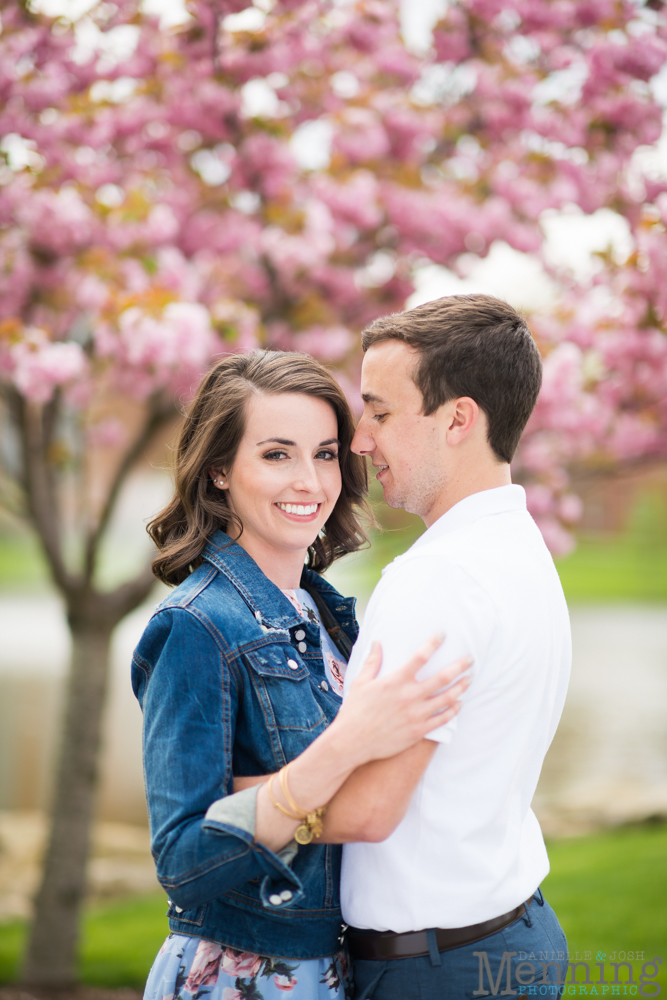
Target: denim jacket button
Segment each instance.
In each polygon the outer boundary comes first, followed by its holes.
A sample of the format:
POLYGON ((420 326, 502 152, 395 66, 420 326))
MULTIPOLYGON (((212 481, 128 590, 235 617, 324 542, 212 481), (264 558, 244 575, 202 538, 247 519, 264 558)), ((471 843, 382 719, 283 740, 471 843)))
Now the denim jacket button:
POLYGON ((288 890, 283 890, 280 894, 280 899, 283 901, 288 901, 292 899, 293 895, 292 891, 288 890))
POLYGON ((295 632, 295 636, 296 640, 303 640, 305 637, 305 632, 303 629, 299 629, 299 630, 295 632))
POLYGON ((287 659, 287 665, 293 670, 299 669, 298 668, 298 664, 295 660, 291 659, 287 659))
POLYGON ((183 912, 183 908, 179 907, 180 906, 175 906, 174 908, 176 913, 180 913, 179 914, 183 912))
POLYGON ((299 642, 297 646, 298 651, 301 653, 305 653, 307 650, 307 644, 304 642, 299 642))
POLYGON ((326 680, 323 680, 320 685, 320 688, 325 691, 328 691, 329 687, 329 686, 326 680))
POLYGON ((281 895, 277 894, 273 894, 269 896, 269 901, 272 905, 277 906, 281 904, 282 900, 281 895))

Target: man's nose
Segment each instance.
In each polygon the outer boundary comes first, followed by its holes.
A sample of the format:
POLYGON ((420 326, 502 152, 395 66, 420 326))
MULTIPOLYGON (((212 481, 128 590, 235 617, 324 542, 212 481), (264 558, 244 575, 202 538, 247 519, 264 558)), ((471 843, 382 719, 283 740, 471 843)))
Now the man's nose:
POLYGON ((372 453, 375 448, 375 443, 369 431, 369 421, 363 414, 357 426, 357 427, 351 443, 351 450, 358 455, 367 455, 372 453))

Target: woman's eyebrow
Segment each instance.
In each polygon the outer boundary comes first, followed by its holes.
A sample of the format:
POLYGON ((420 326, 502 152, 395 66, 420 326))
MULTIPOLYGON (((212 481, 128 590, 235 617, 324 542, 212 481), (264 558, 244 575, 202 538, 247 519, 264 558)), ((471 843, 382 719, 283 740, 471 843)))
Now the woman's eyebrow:
MULTIPOLYGON (((257 443, 257 447, 267 443, 276 443, 285 446, 289 446, 296 447, 296 442, 284 439, 274 438, 266 439, 257 443)), ((339 444, 339 440, 336 438, 323 441, 317 447, 321 447, 333 444, 339 444)))

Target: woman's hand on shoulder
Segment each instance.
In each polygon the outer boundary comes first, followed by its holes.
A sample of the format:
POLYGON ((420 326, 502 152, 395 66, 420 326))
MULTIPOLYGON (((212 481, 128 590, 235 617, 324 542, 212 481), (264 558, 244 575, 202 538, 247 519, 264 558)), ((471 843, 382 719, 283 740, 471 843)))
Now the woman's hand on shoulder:
POLYGON ((448 722, 457 714, 461 706, 460 698, 470 684, 470 677, 464 674, 472 664, 471 657, 461 657, 424 680, 418 680, 416 675, 443 643, 445 635, 439 634, 428 639, 402 667, 385 676, 378 677, 382 661, 382 648, 376 641, 360 672, 350 686, 350 690, 333 725, 339 729, 339 734, 354 741, 361 758, 360 763, 394 756, 420 741, 430 732, 448 722))

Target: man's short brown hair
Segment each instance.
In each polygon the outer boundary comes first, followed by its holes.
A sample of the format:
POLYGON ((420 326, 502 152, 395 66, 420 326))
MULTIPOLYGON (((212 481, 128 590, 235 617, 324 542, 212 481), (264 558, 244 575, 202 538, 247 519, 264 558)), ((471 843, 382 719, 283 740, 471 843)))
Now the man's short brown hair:
POLYGON ((362 350, 387 340, 401 340, 420 354, 414 380, 422 395, 424 415, 430 415, 448 400, 464 396, 471 397, 485 413, 488 421, 488 440, 496 456, 505 463, 512 460, 523 431, 536 402, 541 385, 542 369, 540 354, 524 318, 506 302, 488 295, 470 294, 443 297, 404 312, 377 319, 362 334, 362 350))

